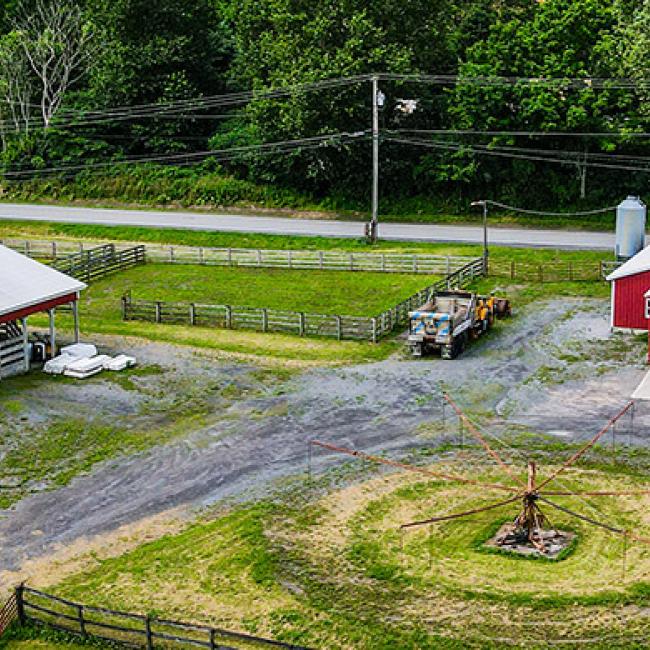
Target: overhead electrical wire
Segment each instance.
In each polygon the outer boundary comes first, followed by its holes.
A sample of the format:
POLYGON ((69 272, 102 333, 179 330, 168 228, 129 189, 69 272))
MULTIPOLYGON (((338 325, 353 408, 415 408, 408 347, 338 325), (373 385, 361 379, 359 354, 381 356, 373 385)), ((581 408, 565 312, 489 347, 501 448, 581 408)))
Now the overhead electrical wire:
MULTIPOLYGON (((580 162, 585 158, 591 158, 605 160, 628 160, 644 162, 650 162, 650 156, 639 156, 623 154, 556 149, 545 149, 507 145, 489 144, 491 145, 479 144, 472 144, 468 145, 478 149, 501 151, 512 151, 522 153, 538 153, 544 155, 568 155, 571 162, 580 162)), ((448 143, 460 146, 468 146, 462 143, 448 143)), ((445 141, 435 141, 441 144, 449 144, 445 141)), ((387 133, 398 133, 398 131, 391 131, 387 133)))
POLYGON ((597 77, 567 78, 506 76, 473 76, 451 75, 401 74, 385 73, 368 73, 354 76, 326 79, 320 81, 294 84, 272 89, 259 89, 166 102, 161 102, 130 105, 95 111, 86 111, 75 109, 64 109, 59 112, 58 128, 77 125, 79 120, 88 123, 109 117, 116 120, 177 111, 200 110, 207 107, 223 106, 247 103, 255 99, 267 99, 288 96, 300 92, 310 92, 368 82, 375 78, 385 81, 415 82, 424 84, 445 85, 455 84, 479 86, 491 86, 525 84, 532 86, 559 85, 567 85, 576 87, 636 89, 650 85, 650 79, 608 78, 597 77))
POLYGON ((171 154, 132 156, 127 158, 87 164, 58 166, 40 169, 19 170, 12 172, 4 172, 2 176, 10 178, 18 178, 49 173, 60 173, 84 171, 131 164, 154 163, 170 163, 193 164, 201 159, 210 158, 217 160, 227 160, 249 153, 259 154, 264 153, 284 153, 299 149, 304 149, 328 146, 342 145, 369 137, 368 130, 352 133, 343 132, 300 139, 231 147, 227 149, 208 150, 197 152, 187 152, 171 154))
MULTIPOLYGON (((543 162, 548 162, 560 164, 569 164, 573 165, 580 164, 584 166, 597 168, 650 173, 650 167, 636 167, 620 164, 610 164, 599 162, 580 161, 563 158, 537 155, 535 156, 516 153, 511 153, 504 151, 498 151, 487 148, 483 149, 476 148, 472 145, 460 144, 444 144, 418 140, 388 137, 383 141, 390 142, 406 145, 411 145, 433 149, 473 153, 479 155, 543 162)), ((554 155, 560 155, 561 151, 549 151, 554 155)))
POLYGON ((553 216, 557 217, 570 216, 589 216, 616 211, 617 206, 613 206, 586 211, 573 211, 569 213, 563 212, 551 212, 526 209, 506 204, 492 200, 486 200, 485 202, 491 205, 510 211, 541 216, 553 216))
POLYGON ((433 135, 476 135, 514 137, 597 137, 601 138, 612 137, 650 138, 650 132, 577 132, 555 131, 534 131, 512 130, 484 130, 462 129, 394 129, 393 132, 398 133, 430 134, 433 135))

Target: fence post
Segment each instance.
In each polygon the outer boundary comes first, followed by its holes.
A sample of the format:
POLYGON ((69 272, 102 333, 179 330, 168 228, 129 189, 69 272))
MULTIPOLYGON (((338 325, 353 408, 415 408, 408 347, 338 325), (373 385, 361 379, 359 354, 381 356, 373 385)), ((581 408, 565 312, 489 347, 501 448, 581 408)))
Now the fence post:
POLYGON ((153 645, 153 636, 151 626, 151 619, 148 614, 145 619, 145 623, 146 643, 147 650, 153 650, 154 646, 153 645))
POLYGON ((123 295, 121 299, 122 315, 122 320, 126 321, 127 319, 127 308, 128 310, 127 303, 127 299, 126 295, 123 295))
POLYGON ((57 246, 56 241, 53 241, 52 244, 52 257, 55 261, 57 257, 57 246))
POLYGON ((77 606, 78 612, 78 614, 80 630, 81 635, 85 637, 87 636, 83 611, 84 609, 83 605, 79 605, 77 606))
POLYGON ((510 279, 513 280, 514 280, 516 275, 515 270, 515 262, 513 259, 511 262, 510 275, 510 279))
POLYGON ((319 251, 319 264, 320 270, 323 270, 324 261, 323 258, 323 251, 319 251))
POLYGON ((448 276, 451 272, 451 262, 449 254, 446 259, 446 276, 448 276))
POLYGON ((372 334, 372 341, 373 343, 377 343, 378 336, 377 335, 377 318, 372 318, 371 320, 372 334))
POLYGON ((386 270, 386 260, 385 255, 383 252, 381 255, 381 268, 382 272, 385 272, 386 270))
POLYGON ((417 255, 414 254, 413 257, 413 272, 416 273, 418 272, 418 260, 417 255))
POLYGON ((204 251, 203 247, 200 247, 199 250, 199 257, 200 263, 201 265, 205 264, 204 251))
POLYGON ((539 265, 538 266, 538 270, 539 282, 542 283, 543 283, 544 280, 543 275, 543 268, 541 264, 539 265))
POLYGON ((26 622, 25 610, 24 605, 24 582, 21 582, 15 589, 16 604, 18 621, 21 626, 24 626, 26 622))
POLYGON ((169 248, 169 259, 172 264, 174 261, 174 249, 171 245, 169 248))
POLYGON ((266 333, 268 330, 268 311, 265 307, 262 310, 262 331, 266 333))
POLYGON ((156 302, 155 307, 155 322, 157 323, 161 323, 162 319, 162 307, 161 302, 156 302))
POLYGON ((571 262, 569 262, 568 265, 568 267, 569 281, 573 281, 573 267, 571 262))
POLYGON ((300 337, 305 335, 305 313, 300 311, 299 316, 299 333, 300 337))
POLYGON ((261 249, 257 249, 257 266, 260 267, 262 266, 262 254, 261 249))
POLYGON ((336 322, 336 329, 337 339, 340 341, 342 338, 342 320, 340 315, 336 315, 338 316, 335 316, 336 322))
POLYGON ((232 329, 232 309, 230 306, 226 305, 225 307, 226 311, 226 328, 228 329, 232 329))
POLYGON ((196 324, 196 306, 193 302, 190 305, 190 324, 193 326, 197 325, 196 324))
POLYGON ((227 252, 228 266, 232 266, 232 249, 228 247, 227 252))
POLYGON ((293 265, 293 254, 292 250, 289 250, 288 253, 288 268, 291 269, 293 265))
POLYGON ((354 271, 354 258, 353 253, 350 253, 349 255, 350 269, 352 271, 354 271))
POLYGON ((210 631, 210 637, 209 641, 210 645, 210 650, 215 650, 217 649, 216 642, 216 631, 212 628, 210 631))

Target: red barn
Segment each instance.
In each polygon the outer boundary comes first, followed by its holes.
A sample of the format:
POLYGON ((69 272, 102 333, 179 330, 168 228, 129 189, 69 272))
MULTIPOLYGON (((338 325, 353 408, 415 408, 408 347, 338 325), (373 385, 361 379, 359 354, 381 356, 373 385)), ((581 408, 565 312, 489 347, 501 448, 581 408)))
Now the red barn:
POLYGON ((608 276, 607 280, 612 283, 611 292, 611 328, 641 331, 648 331, 648 322, 646 318, 645 301, 645 295, 650 289, 650 245, 630 259, 608 276))

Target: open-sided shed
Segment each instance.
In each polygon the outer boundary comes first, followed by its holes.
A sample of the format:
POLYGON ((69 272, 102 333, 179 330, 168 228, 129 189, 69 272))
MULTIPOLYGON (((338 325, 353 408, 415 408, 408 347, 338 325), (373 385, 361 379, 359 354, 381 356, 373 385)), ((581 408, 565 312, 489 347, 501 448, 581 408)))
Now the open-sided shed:
POLYGON ((78 340, 78 302, 80 291, 86 288, 85 284, 37 261, 20 254, 0 244, 0 378, 29 370, 30 359, 27 323, 28 316, 45 311, 49 316, 50 342, 51 355, 56 355, 56 340, 55 311, 58 306, 71 305, 75 324, 75 340, 78 340))

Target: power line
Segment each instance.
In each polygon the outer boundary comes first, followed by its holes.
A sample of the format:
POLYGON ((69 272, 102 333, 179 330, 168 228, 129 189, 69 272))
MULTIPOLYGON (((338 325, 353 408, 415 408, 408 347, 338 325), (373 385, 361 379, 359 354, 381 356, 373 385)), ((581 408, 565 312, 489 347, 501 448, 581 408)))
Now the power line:
POLYGON ((449 85, 454 84, 490 87, 495 86, 513 86, 523 84, 542 87, 551 86, 567 86, 580 89, 635 89, 650 85, 650 78, 634 79, 630 78, 584 77, 539 77, 487 75, 480 76, 446 75, 380 73, 376 74, 380 80, 414 82, 432 85, 449 85))
POLYGON ((524 84, 531 86, 569 86, 585 88, 607 88, 636 89, 650 84, 650 79, 611 78, 595 77, 571 78, 500 76, 429 75, 421 74, 370 73, 352 76, 327 79, 315 82, 291 84, 273 89, 259 89, 173 101, 125 106, 97 111, 86 111, 75 109, 63 109, 58 116, 71 116, 58 123, 59 128, 78 125, 80 119, 89 124, 103 118, 128 119, 137 116, 141 117, 152 113, 157 114, 177 111, 200 110, 206 107, 224 106, 246 103, 256 99, 268 99, 289 96, 298 92, 308 92, 368 82, 374 77, 384 81, 412 82, 438 85, 509 86, 524 84))
POLYGON ((407 133, 441 135, 447 134, 454 135, 473 135, 525 137, 595 137, 650 138, 650 132, 577 132, 555 131, 494 130, 452 129, 397 129, 392 132, 399 133, 407 133))
POLYGON ((275 153, 284 153, 299 149, 315 148, 330 145, 344 144, 366 138, 369 134, 365 131, 353 133, 344 132, 294 140, 289 140, 227 148, 229 149, 210 150, 198 152, 187 152, 174 154, 132 156, 124 159, 78 165, 70 165, 37 169, 22 170, 14 172, 5 172, 3 176, 11 178, 18 178, 49 173, 56 173, 75 172, 117 166, 125 164, 158 163, 173 163, 186 161, 184 164, 193 164, 202 158, 213 158, 221 160, 233 159, 247 153, 253 153, 258 154, 262 152, 275 153))
POLYGON ((574 216, 589 216, 616 211, 617 206, 603 208, 586 211, 581 211, 568 213, 564 212, 550 212, 520 208, 502 203, 492 200, 485 200, 486 203, 510 211, 540 216, 555 216, 559 217, 574 216))
MULTIPOLYGON (((571 164, 575 165, 578 161, 560 158, 555 158, 544 156, 533 156, 510 153, 488 149, 477 149, 470 145, 454 144, 443 144, 409 139, 389 138, 384 141, 407 145, 412 145, 434 149, 457 151, 497 157, 534 161, 558 163, 559 164, 571 164)), ((650 172, 650 167, 634 167, 623 165, 619 165, 596 162, 580 162, 584 166, 598 168, 620 170, 618 171, 650 172)))

